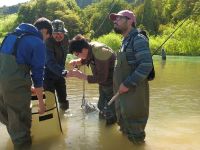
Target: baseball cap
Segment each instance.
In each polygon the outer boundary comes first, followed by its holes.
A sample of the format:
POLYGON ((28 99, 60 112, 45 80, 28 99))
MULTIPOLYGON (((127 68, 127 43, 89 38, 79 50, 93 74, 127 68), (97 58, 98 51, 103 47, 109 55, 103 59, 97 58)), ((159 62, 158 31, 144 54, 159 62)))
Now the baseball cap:
POLYGON ((136 24, 136 17, 133 13, 132 11, 127 10, 123 10, 117 13, 112 13, 109 15, 109 19, 113 21, 115 21, 118 16, 123 16, 129 18, 129 20, 130 20, 136 24))
POLYGON ((64 22, 58 19, 54 20, 52 22, 53 29, 53 33, 67 33, 68 32, 66 28, 65 30, 64 23, 64 22))

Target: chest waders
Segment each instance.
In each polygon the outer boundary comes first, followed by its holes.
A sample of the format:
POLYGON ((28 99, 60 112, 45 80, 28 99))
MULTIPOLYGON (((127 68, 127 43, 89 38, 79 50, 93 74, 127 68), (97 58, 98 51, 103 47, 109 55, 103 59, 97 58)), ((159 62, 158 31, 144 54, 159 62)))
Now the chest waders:
MULTIPOLYGON (((115 105, 114 103, 112 104, 108 107, 107 104, 109 100, 113 97, 113 84, 108 82, 106 82, 110 84, 104 85, 103 86, 100 82, 99 85, 99 98, 97 106, 100 111, 99 116, 100 118, 104 118, 106 119, 106 123, 107 125, 112 124, 116 122, 116 118, 115 105)), ((104 49, 108 49, 108 47, 107 46, 97 42, 94 42, 94 45, 92 45, 92 52, 94 56, 96 59, 104 61, 108 61, 112 55, 113 54, 109 51, 105 51, 104 49)), ((93 73, 93 75, 95 75, 99 74, 98 70, 100 69, 95 65, 95 59, 90 64, 91 69, 93 73)), ((110 71, 108 76, 111 76, 113 72, 113 69, 111 74, 111 71, 110 71)), ((112 79, 111 80, 112 82, 112 79)))
POLYGON ((0 110, 1 116, 0 114, 0 119, 7 127, 8 132, 11 138, 14 145, 15 149, 20 145, 29 144, 31 143, 30 131, 31 123, 31 111, 30 107, 31 93, 30 89, 31 87, 30 68, 26 65, 18 65, 15 58, 14 54, 6 54, 0 53, 0 108, 1 112, 0 110))
MULTIPOLYGON (((116 111, 118 119, 118 124, 120 125, 120 129, 128 136, 131 141, 135 142, 139 141, 144 140, 145 136, 144 128, 145 128, 147 121, 149 113, 149 87, 148 82, 149 81, 145 80, 139 84, 136 88, 129 88, 129 92, 119 95, 119 96, 115 103, 116 107, 116 111)), ((126 57, 126 52, 118 52, 117 57, 117 59, 114 72, 114 80, 113 78, 114 84, 114 88, 115 94, 119 88, 120 84, 136 69, 129 65, 128 64, 126 57)))

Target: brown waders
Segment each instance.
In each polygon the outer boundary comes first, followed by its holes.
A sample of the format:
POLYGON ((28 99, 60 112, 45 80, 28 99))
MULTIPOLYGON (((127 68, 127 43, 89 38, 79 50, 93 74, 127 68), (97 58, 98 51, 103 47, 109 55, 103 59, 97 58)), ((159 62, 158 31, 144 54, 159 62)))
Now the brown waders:
MULTIPOLYGON (((128 136, 129 140, 130 140, 135 143, 139 143, 144 141, 145 135, 145 131, 144 131, 147 121, 149 113, 149 89, 148 80, 143 80, 136 88, 132 87, 131 87, 127 93, 121 94, 115 103, 116 107, 116 111, 118 120, 118 123, 122 132, 128 136)), ((135 69, 129 65, 128 64, 126 57, 126 52, 119 52, 117 55, 117 61, 115 66, 114 75, 114 88, 115 94, 117 90, 118 90, 120 85, 135 69)))
POLYGON ((19 65, 16 63, 15 56, 13 55, 4 54, 0 53, 0 121, 4 124, 6 125, 9 134, 16 150, 20 149, 21 150, 25 149, 27 150, 30 148, 31 142, 30 130, 31 126, 31 111, 30 107, 31 93, 30 89, 31 85, 30 70, 26 65, 19 65))

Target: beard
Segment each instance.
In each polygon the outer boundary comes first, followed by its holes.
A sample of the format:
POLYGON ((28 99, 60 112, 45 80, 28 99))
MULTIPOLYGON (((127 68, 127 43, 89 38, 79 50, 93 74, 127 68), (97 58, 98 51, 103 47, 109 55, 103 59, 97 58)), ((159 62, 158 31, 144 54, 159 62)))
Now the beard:
POLYGON ((122 30, 118 29, 120 28, 114 27, 114 29, 115 33, 120 34, 122 34, 122 30))

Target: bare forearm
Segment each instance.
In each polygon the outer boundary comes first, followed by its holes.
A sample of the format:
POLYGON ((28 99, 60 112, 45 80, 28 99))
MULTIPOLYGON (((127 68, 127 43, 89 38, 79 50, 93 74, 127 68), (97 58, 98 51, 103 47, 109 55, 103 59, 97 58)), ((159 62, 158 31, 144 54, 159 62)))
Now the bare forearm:
POLYGON ((45 113, 46 107, 45 109, 45 105, 43 99, 43 88, 41 87, 37 87, 39 88, 35 88, 35 90, 39 103, 39 113, 41 114, 45 113))

